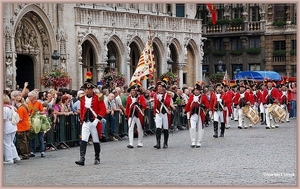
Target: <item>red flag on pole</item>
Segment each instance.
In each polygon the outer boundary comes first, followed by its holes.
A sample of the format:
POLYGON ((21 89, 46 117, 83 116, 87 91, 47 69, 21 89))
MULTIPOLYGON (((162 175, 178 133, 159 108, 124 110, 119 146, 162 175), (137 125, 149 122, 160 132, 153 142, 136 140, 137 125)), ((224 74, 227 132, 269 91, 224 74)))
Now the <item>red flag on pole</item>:
POLYGON ((206 4, 209 11, 211 15, 212 24, 215 25, 217 20, 217 15, 216 8, 213 4, 209 3, 211 4, 206 4))

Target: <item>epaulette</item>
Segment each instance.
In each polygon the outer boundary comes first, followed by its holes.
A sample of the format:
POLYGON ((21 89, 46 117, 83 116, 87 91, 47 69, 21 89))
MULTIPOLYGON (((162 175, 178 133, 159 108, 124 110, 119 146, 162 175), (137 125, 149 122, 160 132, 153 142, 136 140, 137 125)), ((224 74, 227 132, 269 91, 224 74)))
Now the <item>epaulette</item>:
POLYGON ((167 94, 171 96, 173 98, 174 97, 174 93, 171 91, 167 91, 167 94))
POLYGON ((103 93, 98 93, 100 94, 95 94, 98 96, 98 100, 101 101, 105 100, 104 99, 104 97, 103 93))

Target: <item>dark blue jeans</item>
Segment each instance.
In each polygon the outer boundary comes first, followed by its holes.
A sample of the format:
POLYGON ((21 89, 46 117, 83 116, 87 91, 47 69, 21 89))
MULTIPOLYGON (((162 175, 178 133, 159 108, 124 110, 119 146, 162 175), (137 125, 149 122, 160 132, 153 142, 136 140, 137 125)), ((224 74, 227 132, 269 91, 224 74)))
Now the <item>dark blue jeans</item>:
MULTIPOLYGON (((37 135, 37 137, 39 141, 40 148, 40 152, 45 152, 44 137, 44 132, 39 132, 37 135)), ((34 153, 35 155, 36 151, 36 137, 30 140, 30 149, 31 153, 34 153)))
POLYGON ((109 116, 109 120, 110 124, 111 133, 114 134, 116 133, 116 124, 115 117, 111 115, 107 115, 109 116))
POLYGON ((291 102, 290 115, 290 117, 296 117, 297 113, 296 108, 296 102, 297 101, 293 100, 291 102))

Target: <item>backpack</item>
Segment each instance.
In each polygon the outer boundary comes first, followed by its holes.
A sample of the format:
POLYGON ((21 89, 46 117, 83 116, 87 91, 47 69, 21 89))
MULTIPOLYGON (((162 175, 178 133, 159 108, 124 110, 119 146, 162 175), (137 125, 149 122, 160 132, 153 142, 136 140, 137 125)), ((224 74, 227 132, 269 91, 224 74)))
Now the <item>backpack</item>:
POLYGON ((20 118, 18 113, 16 112, 14 107, 12 107, 13 111, 12 118, 12 124, 16 125, 20 122, 20 118))

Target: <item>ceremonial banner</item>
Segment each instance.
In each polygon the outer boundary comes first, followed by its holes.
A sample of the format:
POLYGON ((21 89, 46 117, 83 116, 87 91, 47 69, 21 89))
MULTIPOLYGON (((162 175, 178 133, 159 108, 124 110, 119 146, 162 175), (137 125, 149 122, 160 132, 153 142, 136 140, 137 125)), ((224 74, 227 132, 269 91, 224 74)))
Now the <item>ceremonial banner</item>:
MULTIPOLYGON (((154 53, 152 43, 152 41, 151 32, 149 28, 149 34, 148 39, 145 45, 144 49, 141 54, 137 67, 131 79, 130 83, 133 82, 140 81, 148 78, 152 78, 155 67, 154 53)), ((149 27, 150 29, 150 26, 149 27)))
POLYGON ((217 20, 217 15, 216 8, 213 4, 209 3, 211 4, 206 4, 207 7, 211 15, 212 24, 215 25, 217 20))

